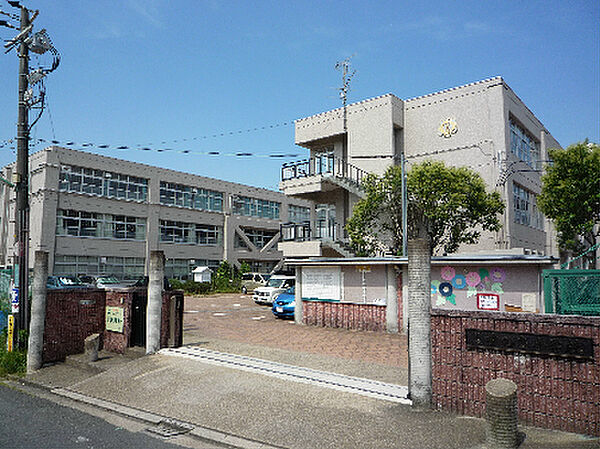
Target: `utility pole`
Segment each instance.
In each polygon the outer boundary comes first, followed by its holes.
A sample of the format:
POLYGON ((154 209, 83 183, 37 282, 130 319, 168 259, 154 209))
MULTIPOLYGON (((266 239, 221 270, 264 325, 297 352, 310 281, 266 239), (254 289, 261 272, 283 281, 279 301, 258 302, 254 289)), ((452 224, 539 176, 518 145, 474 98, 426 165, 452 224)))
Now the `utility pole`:
MULTIPOLYGON (((7 0, 9 5, 20 10, 20 23, 17 36, 5 43, 6 54, 16 47, 19 60, 18 75, 18 110, 17 133, 17 152, 16 169, 13 180, 15 192, 13 271, 12 312, 15 316, 14 347, 23 347, 26 341, 19 341, 19 330, 29 330, 29 211, 29 136, 31 128, 40 118, 44 109, 45 90, 44 85, 44 77, 57 68, 60 61, 60 55, 54 47, 45 29, 33 33, 33 22, 40 12, 35 10, 30 18, 30 11, 17 0, 7 0), (50 68, 39 67, 30 72, 30 52, 40 55, 50 51, 54 57, 50 68), (31 125, 29 123, 29 109, 39 109, 39 113, 31 125)), ((1 20, 0 25, 10 28, 17 28, 7 21, 1 20)), ((15 20, 16 15, 0 11, 1 14, 15 20)))
MULTIPOLYGON (((15 183, 16 187, 15 222, 14 269, 15 285, 18 297, 19 305, 15 338, 18 346, 19 330, 28 330, 28 308, 29 304, 28 289, 28 250, 29 218, 28 189, 29 160, 28 156, 29 148, 29 125, 28 106, 25 98, 28 88, 29 60, 29 47, 22 39, 18 49, 19 64, 18 83, 18 112, 17 135, 17 154, 15 183)), ((30 24, 29 13, 26 7, 20 6, 20 30, 23 34, 30 24)))

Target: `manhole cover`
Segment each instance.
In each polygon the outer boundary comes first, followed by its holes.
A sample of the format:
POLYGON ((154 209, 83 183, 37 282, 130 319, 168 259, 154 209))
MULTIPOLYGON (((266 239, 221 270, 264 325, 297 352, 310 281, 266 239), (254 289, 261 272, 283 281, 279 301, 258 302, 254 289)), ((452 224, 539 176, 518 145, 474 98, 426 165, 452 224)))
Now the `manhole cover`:
POLYGON ((183 434, 189 432, 193 430, 193 426, 176 420, 170 419, 164 419, 157 424, 153 426, 146 429, 147 431, 158 435, 164 438, 169 438, 174 436, 183 434))

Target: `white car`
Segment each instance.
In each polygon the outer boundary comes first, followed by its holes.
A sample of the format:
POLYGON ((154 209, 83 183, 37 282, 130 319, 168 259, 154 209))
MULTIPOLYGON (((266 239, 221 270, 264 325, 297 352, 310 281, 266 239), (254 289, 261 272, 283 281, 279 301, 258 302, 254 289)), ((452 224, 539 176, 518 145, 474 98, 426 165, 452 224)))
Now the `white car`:
POLYGON ((272 305, 277 296, 289 288, 295 285, 295 276, 273 275, 268 281, 266 285, 255 289, 253 295, 253 299, 255 303, 260 304, 272 305))

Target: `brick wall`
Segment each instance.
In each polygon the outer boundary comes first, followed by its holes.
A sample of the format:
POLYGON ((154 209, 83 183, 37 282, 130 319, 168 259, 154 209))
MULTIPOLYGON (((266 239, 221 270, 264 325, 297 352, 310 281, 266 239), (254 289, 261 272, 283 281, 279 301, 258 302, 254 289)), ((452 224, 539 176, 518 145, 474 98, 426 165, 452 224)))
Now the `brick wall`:
POLYGON ((434 308, 432 315, 433 402, 437 408, 474 416, 483 416, 485 409, 485 384, 493 378, 508 378, 518 385, 518 405, 520 422, 535 426, 600 436, 600 318, 517 313, 445 311, 434 308), (507 332, 519 332, 558 336, 584 337, 593 339, 594 358, 586 360, 569 359, 556 356, 511 353, 481 349, 466 350, 465 329, 493 330, 507 332))
POLYGON ((132 305, 134 293, 132 292, 106 291, 106 307, 123 307, 123 332, 121 333, 111 331, 104 329, 103 340, 103 348, 109 351, 120 353, 124 353, 126 348, 129 346, 130 338, 131 323, 132 305))
POLYGON ((380 305, 343 303, 312 301, 303 301, 303 320, 305 325, 311 325, 359 330, 380 331, 386 331, 386 307, 380 305))
POLYGON ((45 326, 42 362, 49 362, 63 360, 68 355, 84 352, 84 339, 94 333, 102 333, 104 328, 105 312, 105 302, 104 298, 105 292, 101 290, 48 290, 47 296, 45 326))
MULTIPOLYGON (((84 339, 94 333, 99 333, 101 337, 101 348, 115 352, 123 353, 130 344, 132 316, 132 307, 134 295, 146 296, 146 291, 142 289, 130 290, 109 290, 84 289, 80 290, 48 290, 44 337, 43 362, 48 362, 64 360, 66 356, 84 352, 84 339), (105 330, 105 311, 107 306, 123 307, 124 314, 123 333, 105 330)), ((177 346, 182 343, 183 323, 183 292, 179 291, 163 292, 160 347, 177 346), (170 319, 171 301, 179 301, 179 308, 173 323, 174 328, 172 333, 170 319)))

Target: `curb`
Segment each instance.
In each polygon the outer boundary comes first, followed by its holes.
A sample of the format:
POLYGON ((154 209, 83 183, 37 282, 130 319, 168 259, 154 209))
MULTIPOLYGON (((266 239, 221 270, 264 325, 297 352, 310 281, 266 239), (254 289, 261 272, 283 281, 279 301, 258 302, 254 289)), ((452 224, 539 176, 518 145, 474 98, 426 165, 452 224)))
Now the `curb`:
MULTIPOLYGON (((13 378, 7 379, 15 388, 26 386, 34 390, 39 390, 74 401, 99 408, 136 420, 158 427, 165 424, 174 424, 178 427, 186 429, 185 435, 190 436, 202 441, 220 445, 233 449, 287 449, 281 446, 275 446, 265 443, 240 437, 235 435, 200 426, 196 424, 177 420, 153 413, 105 400, 87 396, 65 388, 56 388, 36 383, 24 378, 13 378)), ((148 432, 157 433, 151 429, 147 429, 148 432)), ((163 441, 170 441, 166 437, 163 441)))

